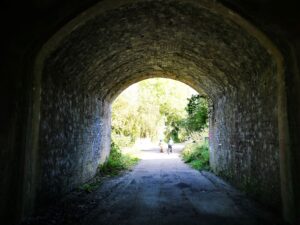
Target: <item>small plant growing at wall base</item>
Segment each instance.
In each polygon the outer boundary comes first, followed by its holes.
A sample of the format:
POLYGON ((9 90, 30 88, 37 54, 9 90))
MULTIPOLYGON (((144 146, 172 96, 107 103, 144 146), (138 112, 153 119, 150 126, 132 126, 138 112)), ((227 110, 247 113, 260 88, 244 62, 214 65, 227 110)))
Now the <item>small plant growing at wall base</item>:
POLYGON ((86 183, 80 186, 79 189, 88 193, 90 193, 96 190, 101 184, 104 177, 105 176, 113 176, 117 175, 123 171, 128 170, 138 163, 139 159, 130 155, 122 153, 118 145, 116 145, 112 140, 111 147, 111 152, 107 162, 100 166, 99 165, 98 171, 96 175, 93 179, 86 183))
POLYGON ((209 147, 207 142, 202 142, 204 143, 193 143, 187 144, 182 152, 182 157, 185 163, 187 163, 193 168, 199 170, 210 170, 209 163, 209 147))
POLYGON ((106 163, 105 163, 99 167, 99 174, 103 176, 112 176, 117 175, 121 172, 129 169, 138 163, 139 159, 128 154, 123 154, 121 151, 120 147, 117 145, 112 141, 111 146, 111 150, 110 155, 106 163))
POLYGON ((101 184, 101 181, 98 177, 98 179, 96 178, 91 181, 80 186, 79 189, 84 191, 90 193, 96 190, 101 184))

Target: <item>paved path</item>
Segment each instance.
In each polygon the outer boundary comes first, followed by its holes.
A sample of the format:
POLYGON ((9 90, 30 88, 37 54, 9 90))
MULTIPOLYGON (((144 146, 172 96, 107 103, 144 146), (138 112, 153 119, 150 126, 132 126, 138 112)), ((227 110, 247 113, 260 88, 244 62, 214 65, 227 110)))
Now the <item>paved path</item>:
POLYGON ((190 224, 217 225, 234 225, 238 224, 242 225, 277 224, 275 217, 250 200, 219 178, 208 172, 199 172, 192 169, 181 161, 178 154, 182 146, 177 146, 174 153, 169 155, 165 153, 159 153, 158 148, 146 151, 141 155, 142 160, 132 171, 120 177, 109 180, 103 184, 95 194, 95 199, 97 199, 97 205, 82 221, 84 225, 170 225, 186 225, 190 224))

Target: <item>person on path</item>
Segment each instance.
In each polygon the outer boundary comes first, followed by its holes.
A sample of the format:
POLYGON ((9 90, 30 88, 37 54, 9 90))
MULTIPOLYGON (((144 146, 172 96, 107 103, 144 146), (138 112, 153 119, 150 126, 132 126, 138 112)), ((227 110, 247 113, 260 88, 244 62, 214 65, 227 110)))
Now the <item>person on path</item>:
POLYGON ((160 138, 159 145, 161 154, 162 152, 163 154, 163 143, 161 139, 160 138))
POLYGON ((172 153, 172 148, 173 142, 172 138, 170 138, 168 144, 168 154, 171 153, 172 153))

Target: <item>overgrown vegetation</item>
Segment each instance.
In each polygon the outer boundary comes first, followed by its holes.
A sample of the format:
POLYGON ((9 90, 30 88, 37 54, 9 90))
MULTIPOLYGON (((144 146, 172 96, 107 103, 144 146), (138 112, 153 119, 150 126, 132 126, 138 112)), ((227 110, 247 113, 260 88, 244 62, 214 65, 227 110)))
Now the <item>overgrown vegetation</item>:
POLYGON ((192 132, 200 132, 204 130, 204 129, 208 127, 208 101, 206 97, 198 94, 199 95, 192 95, 192 97, 188 99, 188 103, 185 109, 186 110, 188 115, 187 115, 186 119, 182 119, 181 126, 185 129, 189 136, 192 132))
POLYGON ((89 193, 95 191, 101 184, 104 176, 113 176, 117 175, 121 172, 127 170, 128 170, 138 163, 139 159, 128 154, 123 154, 121 151, 119 146, 112 141, 111 146, 111 150, 110 155, 107 162, 100 166, 99 165, 98 171, 96 175, 91 181, 86 183, 78 188, 89 193))
MULTIPOLYGON (((209 169, 209 163, 208 128, 208 100, 206 96, 199 95, 189 87, 179 82, 167 79, 162 79, 156 78, 146 80, 138 83, 125 90, 116 100, 113 105, 112 116, 112 139, 122 148, 132 145, 137 139, 144 138, 148 138, 155 142, 159 139, 163 139, 167 142, 171 138, 176 142, 192 141, 193 143, 187 145, 182 154, 184 161, 188 163, 195 169, 209 169)), ((120 157, 121 151, 112 145, 111 159, 101 168, 101 172, 114 173, 114 171, 122 170, 127 156, 120 157)))
POLYGON ((208 143, 209 142, 205 141, 201 143, 193 143, 187 144, 182 152, 182 157, 184 161, 190 165, 191 165, 192 168, 199 170, 209 170, 209 148, 208 143))
POLYGON ((209 170, 209 156, 208 133, 208 101, 206 97, 198 95, 194 95, 188 99, 188 103, 186 109, 188 115, 186 119, 182 120, 182 126, 187 134, 187 135, 192 143, 187 144, 181 154, 184 161, 190 165, 195 169, 200 170, 209 170))
POLYGON ((97 189, 100 186, 101 182, 101 181, 100 177, 95 177, 93 180, 80 186, 79 189, 84 191, 90 193, 97 189))
POLYGON ((128 154, 123 154, 121 151, 120 147, 117 145, 112 141, 111 146, 111 150, 110 155, 106 163, 105 163, 99 167, 99 173, 102 175, 116 175, 120 173, 122 171, 130 169, 130 168, 138 163, 139 159, 128 154))

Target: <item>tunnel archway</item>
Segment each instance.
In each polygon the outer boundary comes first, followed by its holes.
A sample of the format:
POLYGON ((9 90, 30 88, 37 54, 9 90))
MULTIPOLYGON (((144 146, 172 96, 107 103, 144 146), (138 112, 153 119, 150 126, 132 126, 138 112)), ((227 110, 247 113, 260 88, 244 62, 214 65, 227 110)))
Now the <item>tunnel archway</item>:
POLYGON ((143 80, 131 85, 120 93, 112 103, 111 112, 111 143, 117 145, 120 150, 129 155, 142 153, 143 150, 151 149, 155 151, 159 147, 161 153, 165 153, 164 149, 168 149, 166 143, 171 140, 176 143, 190 142, 196 140, 202 144, 207 144, 207 142, 204 143, 204 138, 208 136, 208 105, 209 100, 206 96, 202 95, 188 85, 176 80, 156 77, 143 80), (193 111, 191 111, 198 106, 198 112, 201 116, 194 116, 193 111), (188 107, 192 107, 192 101, 196 107, 188 111, 188 107), (195 135, 191 135, 192 131, 199 135, 197 140, 195 135), (194 119, 200 122, 198 123, 190 122, 194 119))
MULTIPOLYGON (((32 126, 28 135, 37 138, 33 138, 27 177, 30 188, 26 188, 29 197, 25 200, 25 204, 32 205, 37 197, 37 204, 64 194, 93 176, 99 163, 103 163, 109 154, 110 134, 110 104, 119 93, 131 84, 150 77, 160 77, 171 78, 186 83, 198 91, 206 93, 213 100, 213 109, 211 121, 211 163, 215 172, 227 176, 230 180, 253 193, 257 198, 277 208, 281 205, 281 190, 284 196, 287 188, 279 183, 285 183, 285 165, 280 164, 279 153, 283 154, 284 143, 279 142, 281 119, 278 114, 285 111, 282 101, 284 82, 282 76, 283 69, 281 54, 267 37, 245 20, 220 4, 204 0, 144 1, 129 0, 127 1, 103 1, 79 16, 64 27, 45 44, 36 59, 32 126), (255 186, 256 190, 249 190, 255 186)), ((283 201, 284 209, 289 204, 283 201)))

